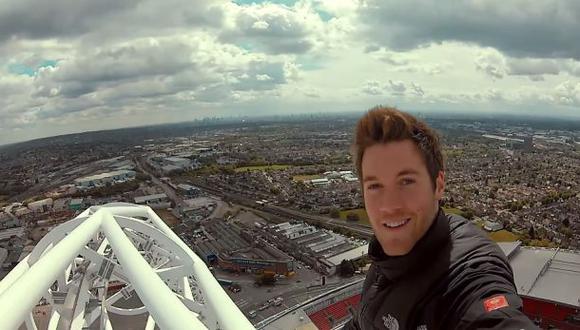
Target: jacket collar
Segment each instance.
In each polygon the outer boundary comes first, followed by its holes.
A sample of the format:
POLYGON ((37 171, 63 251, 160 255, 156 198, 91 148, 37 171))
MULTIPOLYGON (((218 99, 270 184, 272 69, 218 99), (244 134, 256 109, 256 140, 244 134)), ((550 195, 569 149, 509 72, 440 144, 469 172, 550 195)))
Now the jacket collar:
POLYGON ((440 208, 432 224, 423 237, 419 240, 408 254, 401 256, 389 256, 384 253, 382 247, 374 235, 369 245, 369 256, 380 270, 380 272, 388 278, 393 281, 419 268, 425 269, 435 260, 437 255, 449 240, 449 220, 441 208, 440 208))

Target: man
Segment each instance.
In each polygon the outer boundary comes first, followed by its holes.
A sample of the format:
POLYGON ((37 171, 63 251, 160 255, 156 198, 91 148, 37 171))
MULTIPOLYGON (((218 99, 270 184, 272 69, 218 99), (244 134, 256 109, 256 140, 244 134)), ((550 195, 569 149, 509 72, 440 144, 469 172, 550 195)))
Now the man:
POLYGON ((538 329, 521 311, 522 303, 516 291, 510 266, 500 248, 470 222, 459 216, 446 215, 439 206, 445 188, 445 177, 443 157, 437 134, 424 123, 410 115, 392 108, 377 107, 371 110, 360 119, 356 129, 353 153, 356 167, 362 187, 365 205, 374 233, 369 246, 369 255, 373 262, 365 281, 360 304, 352 319, 344 329, 414 329, 538 329))

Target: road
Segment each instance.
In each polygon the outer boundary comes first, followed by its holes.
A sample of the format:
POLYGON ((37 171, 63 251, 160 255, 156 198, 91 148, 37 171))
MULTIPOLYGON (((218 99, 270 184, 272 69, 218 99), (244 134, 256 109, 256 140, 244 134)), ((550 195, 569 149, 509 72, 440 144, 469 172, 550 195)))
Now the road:
POLYGON ((364 279, 364 275, 359 275, 349 278, 341 278, 337 276, 327 277, 327 285, 323 287, 320 285, 321 275, 312 270, 302 267, 293 278, 283 279, 279 279, 276 285, 270 286, 254 287, 254 275, 246 274, 235 275, 220 270, 216 270, 215 276, 219 278, 232 280, 241 286, 242 291, 234 293, 226 289, 227 293, 246 316, 249 316, 249 312, 253 310, 257 313, 256 317, 250 319, 254 324, 263 320, 288 308, 302 303, 310 299, 326 293, 327 291, 348 283, 364 279), (279 306, 270 306, 264 309, 260 310, 260 306, 264 306, 267 301, 278 297, 283 298, 283 303, 279 306))
POLYGON ((154 174, 147 170, 145 165, 142 164, 143 159, 134 159, 135 163, 138 169, 144 173, 150 176, 153 183, 161 188, 167 196, 174 204, 176 208, 180 207, 183 208, 187 207, 183 200, 176 192, 173 188, 166 183, 157 178, 154 174))

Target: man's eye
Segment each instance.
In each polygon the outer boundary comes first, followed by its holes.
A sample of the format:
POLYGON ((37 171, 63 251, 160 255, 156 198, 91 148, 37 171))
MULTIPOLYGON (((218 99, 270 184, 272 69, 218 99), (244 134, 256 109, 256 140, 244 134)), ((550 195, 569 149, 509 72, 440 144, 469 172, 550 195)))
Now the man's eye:
POLYGON ((371 184, 367 186, 367 190, 374 190, 380 188, 380 185, 376 183, 372 184, 371 184))
POLYGON ((411 179, 403 179, 402 181, 401 179, 401 184, 404 185, 409 185, 415 183, 415 180, 411 179))

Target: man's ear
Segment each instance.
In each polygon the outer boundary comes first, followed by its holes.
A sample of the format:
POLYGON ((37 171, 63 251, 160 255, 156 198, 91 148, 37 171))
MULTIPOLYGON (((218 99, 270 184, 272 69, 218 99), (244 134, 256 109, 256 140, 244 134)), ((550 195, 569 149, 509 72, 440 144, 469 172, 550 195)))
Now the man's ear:
POLYGON ((435 196, 437 200, 440 200, 443 196, 444 191, 445 187, 445 172, 443 171, 439 171, 438 175, 435 181, 436 185, 435 190, 435 196))

